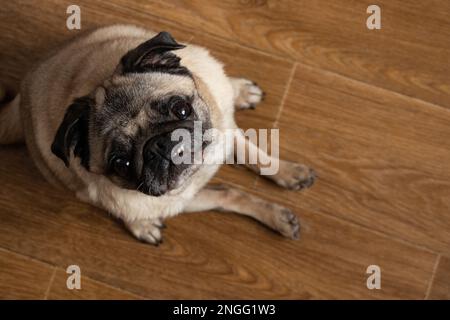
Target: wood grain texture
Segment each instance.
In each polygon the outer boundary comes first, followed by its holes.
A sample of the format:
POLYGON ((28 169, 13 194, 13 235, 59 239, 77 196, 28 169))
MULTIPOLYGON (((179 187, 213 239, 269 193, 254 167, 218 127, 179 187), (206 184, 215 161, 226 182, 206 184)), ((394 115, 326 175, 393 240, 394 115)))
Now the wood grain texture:
MULTIPOLYGON (((283 238, 253 221, 233 214, 217 213, 186 214, 168 221, 164 244, 157 248, 138 242, 119 224, 102 211, 76 201, 70 196, 43 184, 41 190, 62 198, 58 208, 49 206, 46 210, 10 206, 2 210, 2 222, 0 226, 0 243, 4 247, 52 264, 64 269, 73 264, 79 265, 84 275, 107 284, 147 298, 398 298, 423 298, 434 264, 435 255, 325 215, 305 212, 301 214, 303 225, 303 232, 301 241, 290 241, 283 238), (369 291, 365 285, 366 277, 365 270, 369 264, 380 264, 383 269, 383 291, 369 291), (18 240, 18 234, 27 234, 18 240)), ((27 181, 44 182, 37 171, 30 169, 28 176, 20 175, 23 166, 27 166, 25 151, 5 149, 1 150, 5 166, 16 179, 17 186, 22 186, 23 190, 2 189, 3 198, 14 204, 26 194, 27 181)), ((3 171, 0 180, 3 185, 3 171)))
POLYGON ((450 188, 450 172, 447 165, 450 161, 450 111, 436 107, 332 74, 299 65, 289 91, 284 110, 279 123, 280 133, 281 155, 291 160, 305 163, 317 169, 319 178, 315 187, 301 194, 280 189, 258 178, 260 192, 275 198, 281 198, 302 211, 319 212, 346 220, 434 250, 446 253, 450 252, 450 200, 448 196, 450 188))
POLYGON ((98 299, 106 300, 121 300, 140 299, 140 297, 114 287, 95 280, 93 280, 81 274, 81 289, 68 289, 66 283, 68 275, 63 269, 57 269, 49 291, 48 300, 100 300, 98 299))
POLYGON ((440 257, 439 264, 436 270, 436 275, 435 273, 433 284, 430 289, 430 293, 429 294, 428 299, 437 300, 450 300, 450 258, 446 257, 440 257))
MULTIPOLYGON (((319 180, 312 189, 299 193, 282 190, 242 169, 225 166, 212 181, 232 185, 294 208, 302 222, 302 234, 299 242, 286 240, 252 220, 232 214, 210 212, 185 215, 169 220, 162 247, 156 248, 138 242, 116 221, 99 209, 77 202, 72 195, 48 185, 31 163, 24 146, 0 147, 0 249, 0 298, 45 298, 55 299, 212 298, 287 298, 422 299, 428 294, 430 299, 448 299, 450 219, 449 210, 450 117, 448 48, 449 2, 433 0, 427 3, 381 0, 383 30, 369 32, 365 27, 367 1, 346 0, 322 1, 134 1, 114 0, 110 2, 77 0, 82 10, 82 32, 113 23, 132 23, 152 29, 170 31, 178 40, 200 44, 226 63, 226 70, 230 75, 247 77, 259 83, 267 93, 267 99, 254 111, 243 111, 237 114, 238 124, 245 128, 280 127, 281 157, 306 163, 318 170, 319 180), (78 263, 85 278, 82 291, 68 291, 65 287, 65 267, 78 263), (382 272, 382 290, 366 289, 366 267, 371 264, 380 265, 382 272), (53 266, 58 267, 49 290, 53 266), (438 254, 443 254, 436 270, 435 265, 438 254)), ((22 0, 3 3, 0 9, 0 80, 16 88, 26 71, 49 52, 80 33, 65 29, 66 9, 70 1, 47 0, 43 2, 22 0)))
POLYGON ((1 249, 0 250, 0 299, 44 299, 51 280, 54 269, 53 267, 43 263, 15 253, 1 249))
POLYGON ((381 8, 382 30, 370 31, 366 28, 367 8, 374 1, 344 0, 330 0, 236 1, 146 1, 139 2, 117 1, 116 5, 131 14, 138 12, 147 12, 154 16, 160 16, 178 23, 192 30, 199 30, 282 56, 288 56, 303 63, 329 70, 356 79, 450 108, 450 68, 448 61, 450 50, 450 21, 448 17, 450 10, 450 2, 444 0, 420 1, 382 0, 375 2, 381 8))

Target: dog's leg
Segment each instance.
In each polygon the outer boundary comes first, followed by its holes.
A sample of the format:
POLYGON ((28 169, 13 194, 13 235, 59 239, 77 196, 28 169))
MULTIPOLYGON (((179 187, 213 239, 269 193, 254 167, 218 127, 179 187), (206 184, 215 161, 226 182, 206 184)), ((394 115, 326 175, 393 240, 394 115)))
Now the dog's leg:
POLYGON ((290 210, 282 206, 265 200, 242 191, 225 186, 208 186, 201 190, 188 205, 185 209, 185 212, 193 212, 210 210, 229 211, 245 215, 253 218, 289 238, 297 239, 299 235, 299 223, 295 214, 290 210))
POLYGON ((266 152, 259 148, 243 135, 242 131, 236 131, 235 138, 235 158, 236 156, 236 150, 241 150, 245 151, 245 159, 240 159, 245 161, 245 166, 257 174, 261 174, 262 164, 266 164, 268 163, 272 164, 278 161, 278 171, 272 175, 264 175, 264 177, 273 181, 282 187, 293 190, 298 190, 310 187, 313 185, 316 175, 314 170, 305 165, 288 161, 276 159, 268 154, 266 152), (256 163, 249 163, 249 154, 257 155, 256 159, 257 159, 256 163))
POLYGON ((256 105, 263 100, 265 94, 258 85, 250 80, 243 78, 230 78, 231 83, 233 88, 234 100, 235 107, 237 110, 244 109, 254 109, 256 105))

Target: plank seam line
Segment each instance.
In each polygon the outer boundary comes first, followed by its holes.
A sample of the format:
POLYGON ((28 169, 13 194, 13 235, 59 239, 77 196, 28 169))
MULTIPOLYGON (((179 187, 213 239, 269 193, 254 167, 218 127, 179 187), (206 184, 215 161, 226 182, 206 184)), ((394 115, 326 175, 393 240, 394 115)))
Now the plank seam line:
POLYGON ((123 293, 124 293, 135 296, 136 298, 145 299, 147 299, 143 296, 135 293, 114 285, 110 284, 110 283, 99 280, 90 276, 83 275, 83 278, 85 278, 89 280, 98 284, 100 284, 112 289, 114 289, 123 293))
POLYGON ((55 265, 39 259, 20 252, 15 250, 9 249, 11 248, 6 248, 2 245, 0 245, 0 251, 6 252, 7 253, 11 253, 19 256, 27 260, 29 260, 39 264, 45 265, 49 267, 55 267, 55 265))
POLYGON ((280 104, 275 120, 272 126, 272 128, 277 128, 285 103, 288 94, 297 68, 298 62, 294 62, 294 63, 291 69, 289 76, 280 104))
POLYGON ((48 298, 51 288, 53 284, 57 269, 57 268, 58 267, 54 266, 52 274, 47 288, 44 296, 44 300, 48 300, 48 298))
POLYGON ((441 258, 441 254, 439 254, 436 259, 432 272, 432 274, 429 281, 424 299, 427 300, 428 300, 431 293, 431 291, 435 278, 437 271, 441 258))
MULTIPOLYGON (((279 108, 276 115, 275 119, 272 125, 272 128, 275 129, 278 127, 278 123, 282 113, 289 90, 291 86, 291 84, 295 75, 298 63, 294 61, 293 65, 292 65, 290 73, 280 102, 279 108)), ((254 189, 256 186, 258 181, 259 175, 256 175, 251 185, 251 189, 254 189)))
MULTIPOLYGON (((0 246, 0 251, 2 251, 10 253, 15 254, 31 261, 35 262, 49 266, 53 268, 53 272, 50 281, 49 285, 45 293, 44 299, 46 300, 50 291, 52 285, 57 271, 59 269, 64 271, 63 266, 51 264, 37 258, 12 250, 0 246)), ((90 280, 94 282, 100 283, 111 288, 113 288, 124 293, 130 294, 135 296, 139 298, 145 299, 145 297, 143 296, 127 290, 110 284, 99 280, 90 276, 83 275, 82 277, 90 280)))

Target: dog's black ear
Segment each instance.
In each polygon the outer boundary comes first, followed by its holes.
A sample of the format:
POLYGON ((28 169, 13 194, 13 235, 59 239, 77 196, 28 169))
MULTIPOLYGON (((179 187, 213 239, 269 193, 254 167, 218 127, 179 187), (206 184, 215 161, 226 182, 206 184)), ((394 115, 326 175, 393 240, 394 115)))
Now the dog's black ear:
POLYGON ((184 73, 188 72, 186 68, 180 66, 180 58, 170 52, 170 51, 184 48, 185 46, 176 42, 170 33, 163 31, 151 39, 141 44, 133 50, 131 50, 124 55, 121 60, 122 73, 127 73, 158 72, 163 72, 175 74, 184 73))
POLYGON ((81 158, 82 165, 88 169, 89 159, 89 145, 88 141, 89 119, 89 115, 91 106, 94 103, 92 98, 86 97, 82 97, 74 100, 74 101, 68 108, 63 120, 58 129, 51 147, 51 151, 64 162, 67 167, 69 166, 70 151, 74 148, 74 155, 81 158))

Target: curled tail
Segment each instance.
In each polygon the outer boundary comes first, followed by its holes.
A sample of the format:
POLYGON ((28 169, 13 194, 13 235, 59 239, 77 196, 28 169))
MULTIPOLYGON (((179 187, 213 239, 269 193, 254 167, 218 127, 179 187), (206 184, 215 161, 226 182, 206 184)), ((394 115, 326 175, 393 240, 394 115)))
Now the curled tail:
POLYGON ((24 141, 24 136, 22 127, 22 123, 20 117, 20 95, 18 94, 13 100, 6 103, 1 102, 7 98, 6 89, 0 85, 0 144, 8 144, 19 143, 24 141))

